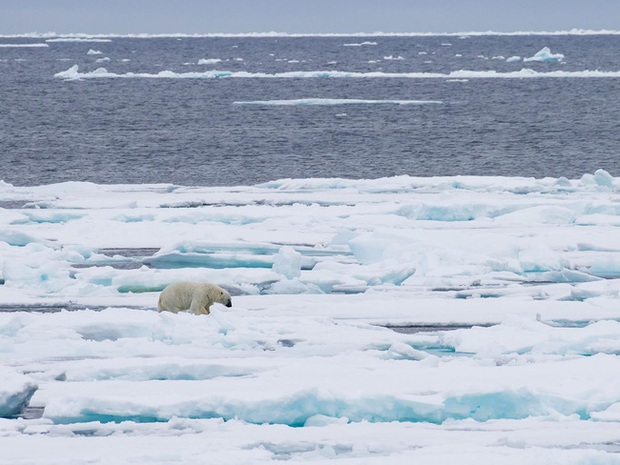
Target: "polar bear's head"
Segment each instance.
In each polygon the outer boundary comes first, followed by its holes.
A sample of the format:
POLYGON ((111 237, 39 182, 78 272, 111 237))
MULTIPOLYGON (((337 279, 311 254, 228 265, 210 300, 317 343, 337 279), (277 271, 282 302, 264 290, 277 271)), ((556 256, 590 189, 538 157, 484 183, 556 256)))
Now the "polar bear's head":
POLYGON ((229 308, 232 307, 232 300, 230 294, 225 290, 221 288, 217 289, 214 301, 222 304, 229 308))

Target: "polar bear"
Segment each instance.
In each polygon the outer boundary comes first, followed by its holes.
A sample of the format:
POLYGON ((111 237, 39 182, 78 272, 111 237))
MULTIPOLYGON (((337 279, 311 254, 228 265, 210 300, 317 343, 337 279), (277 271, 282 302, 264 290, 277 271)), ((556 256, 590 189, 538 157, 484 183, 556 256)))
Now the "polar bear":
POLYGON ((180 311, 189 309, 193 314, 209 314, 211 305, 216 302, 224 305, 227 307, 232 307, 232 302, 230 294, 219 286, 215 284, 206 282, 199 282, 181 281, 169 285, 161 292, 158 303, 158 312, 169 311, 176 313, 180 311))

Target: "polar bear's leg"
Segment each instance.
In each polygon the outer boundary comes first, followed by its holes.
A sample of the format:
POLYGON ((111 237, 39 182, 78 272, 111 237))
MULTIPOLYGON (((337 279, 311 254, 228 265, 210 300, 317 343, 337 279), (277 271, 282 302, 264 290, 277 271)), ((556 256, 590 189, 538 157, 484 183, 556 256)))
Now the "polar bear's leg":
POLYGON ((199 314, 203 314, 207 315, 210 314, 210 305, 205 305, 199 295, 195 295, 193 299, 190 307, 190 311, 194 314, 199 315, 199 314))

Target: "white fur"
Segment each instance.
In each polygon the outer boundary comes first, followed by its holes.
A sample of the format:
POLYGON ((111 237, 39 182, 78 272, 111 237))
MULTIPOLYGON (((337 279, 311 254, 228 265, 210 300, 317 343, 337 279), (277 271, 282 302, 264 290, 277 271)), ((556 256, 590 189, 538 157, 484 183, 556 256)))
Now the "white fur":
POLYGON ((210 314, 210 306, 214 303, 220 303, 228 307, 232 307, 232 301, 229 293, 216 284, 204 282, 199 282, 181 281, 169 285, 161 292, 158 303, 158 311, 170 311, 174 313, 188 309, 195 314, 210 314))

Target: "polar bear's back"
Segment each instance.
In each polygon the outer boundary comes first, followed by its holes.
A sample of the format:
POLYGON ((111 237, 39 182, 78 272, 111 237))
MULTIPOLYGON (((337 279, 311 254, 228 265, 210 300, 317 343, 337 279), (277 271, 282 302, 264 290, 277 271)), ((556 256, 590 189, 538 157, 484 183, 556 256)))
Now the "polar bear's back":
POLYGON ((205 283, 194 282, 190 281, 181 281, 169 285, 163 290, 159 299, 158 306, 159 312, 164 310, 176 312, 189 309, 192 303, 196 291, 205 286, 205 283))

